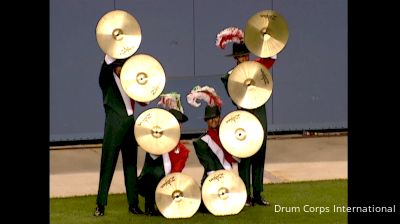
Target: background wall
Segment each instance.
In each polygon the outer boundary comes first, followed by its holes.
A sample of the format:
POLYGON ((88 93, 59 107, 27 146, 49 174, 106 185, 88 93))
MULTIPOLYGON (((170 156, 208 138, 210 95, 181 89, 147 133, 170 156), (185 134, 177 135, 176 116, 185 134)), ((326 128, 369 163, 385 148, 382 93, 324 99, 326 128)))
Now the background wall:
MULTIPOLYGON (((289 37, 286 47, 278 54, 278 58, 271 71, 273 82, 273 93, 267 103, 268 131, 289 131, 315 129, 347 129, 347 0, 225 0, 104 0, 100 1, 88 0, 50 0, 50 142, 101 139, 104 125, 104 114, 98 78, 104 55, 97 43, 95 30, 99 19, 108 12, 117 9, 128 11, 138 20, 142 31, 142 41, 136 54, 149 54, 158 60, 163 66, 167 79, 164 92, 176 91, 180 93, 184 109, 189 118, 182 129, 184 134, 199 133, 205 130, 206 125, 202 119, 204 111, 204 104, 199 108, 192 108, 186 101, 186 96, 195 85, 208 85, 214 87, 224 102, 222 113, 223 116, 235 109, 223 87, 220 77, 235 66, 233 58, 224 56, 231 53, 231 43, 224 51, 215 46, 216 33, 229 26, 237 26, 244 30, 247 20, 257 12, 269 9, 276 11, 284 17, 289 27, 289 37)), ((136 106, 136 116, 145 110, 156 106, 158 98, 146 107, 136 106)))

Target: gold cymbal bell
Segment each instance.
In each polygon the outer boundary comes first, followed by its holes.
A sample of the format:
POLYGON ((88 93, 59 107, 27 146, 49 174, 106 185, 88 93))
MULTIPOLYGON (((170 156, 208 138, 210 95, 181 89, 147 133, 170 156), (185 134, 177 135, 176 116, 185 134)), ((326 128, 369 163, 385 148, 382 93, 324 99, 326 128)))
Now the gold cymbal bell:
POLYGON ((180 138, 180 128, 179 124, 177 120, 171 113, 166 110, 159 108, 151 108, 141 113, 138 117, 135 122, 134 128, 134 132, 135 138, 142 149, 152 154, 159 155, 166 153, 170 151, 177 145, 180 138))
POLYGON ((193 216, 200 207, 201 199, 201 192, 200 187, 195 181, 192 177, 182 173, 171 173, 163 178, 159 183, 156 189, 155 196, 156 204, 159 210, 164 217, 169 218, 189 218, 193 216))
POLYGON ((137 50, 141 42, 141 29, 139 24, 133 16, 127 12, 122 10, 114 10, 107 13, 101 17, 97 24, 96 29, 96 38, 99 45, 103 52, 112 57, 117 59, 121 59, 126 58, 134 54, 137 50))
POLYGON ((219 170, 207 176, 204 182, 202 188, 202 199, 206 207, 212 214, 216 216, 233 215, 238 214, 243 208, 245 204, 247 198, 247 194, 245 185, 241 178, 232 171, 226 170, 219 170))
POLYGON ((164 70, 161 64, 153 57, 149 55, 145 54, 138 54, 129 58, 124 64, 122 68, 120 77, 122 86, 127 95, 131 98, 137 101, 142 102, 149 102, 157 98, 162 92, 165 86, 166 80, 164 70))
POLYGON ((273 83, 272 77, 269 71, 265 66, 258 62, 254 61, 247 61, 241 63, 234 68, 228 79, 228 91, 229 95, 234 102, 241 107, 247 109, 253 109, 261 106, 267 102, 270 97, 272 93, 273 83))
POLYGON ((288 40, 289 35, 287 23, 283 17, 275 11, 271 10, 265 10, 257 13, 252 16, 247 22, 244 33, 244 40, 245 44, 249 51, 258 56, 264 58, 270 57, 280 52, 285 46, 288 40))
POLYGON ((263 142, 264 135, 264 131, 262 126, 259 120, 254 115, 247 111, 243 110, 238 110, 229 113, 222 119, 219 131, 219 135, 221 142, 223 146, 230 154, 239 158, 246 158, 251 156, 255 154, 260 148, 263 142))

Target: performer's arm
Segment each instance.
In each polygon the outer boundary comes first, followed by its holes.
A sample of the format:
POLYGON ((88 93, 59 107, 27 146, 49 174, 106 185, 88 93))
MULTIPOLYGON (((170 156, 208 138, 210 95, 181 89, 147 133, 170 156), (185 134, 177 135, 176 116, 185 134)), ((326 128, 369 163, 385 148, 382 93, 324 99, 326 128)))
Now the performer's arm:
POLYGON ((204 146, 199 144, 198 142, 194 141, 193 144, 195 151, 200 163, 201 163, 207 173, 211 171, 213 171, 213 166, 210 161, 211 157, 211 156, 208 149, 204 148, 204 146))
POLYGON ((113 74, 113 66, 111 66, 111 63, 116 60, 110 57, 111 56, 106 55, 104 61, 103 61, 99 77, 99 83, 101 88, 104 89, 105 89, 107 85, 108 85, 114 81, 113 74))

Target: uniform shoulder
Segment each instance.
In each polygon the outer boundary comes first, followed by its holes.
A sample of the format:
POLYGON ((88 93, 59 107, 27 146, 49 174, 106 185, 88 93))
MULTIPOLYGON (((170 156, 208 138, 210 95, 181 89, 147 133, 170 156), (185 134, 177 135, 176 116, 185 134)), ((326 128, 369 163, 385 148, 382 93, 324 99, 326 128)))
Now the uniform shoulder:
POLYGON ((194 146, 199 145, 207 144, 201 139, 201 138, 205 136, 206 135, 208 134, 204 133, 202 135, 195 140, 193 140, 193 144, 194 146))
POLYGON ((207 133, 204 133, 197 138, 198 139, 193 140, 193 142, 203 142, 203 140, 201 138, 205 136, 207 133))

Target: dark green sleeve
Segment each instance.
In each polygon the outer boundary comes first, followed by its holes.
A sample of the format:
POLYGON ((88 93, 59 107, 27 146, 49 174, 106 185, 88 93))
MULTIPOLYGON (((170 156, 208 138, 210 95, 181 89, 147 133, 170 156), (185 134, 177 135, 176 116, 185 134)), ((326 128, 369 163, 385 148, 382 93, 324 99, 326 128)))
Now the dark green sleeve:
POLYGON ((228 93, 227 89, 227 85, 229 76, 229 74, 225 74, 222 78, 221 76, 221 80, 224 86, 227 93, 228 93))
MULTIPOLYGON (((229 75, 228 73, 226 74, 222 77, 221 76, 221 80, 225 88, 227 94, 230 98, 228 90, 228 85, 227 87, 229 75)), ((233 104, 233 105, 237 107, 236 103, 232 100, 231 100, 233 104)))
POLYGON ((193 142, 193 143, 197 157, 198 157, 200 163, 201 163, 205 170, 205 172, 213 171, 217 170, 224 169, 222 165, 219 161, 217 157, 211 150, 205 142, 200 139, 197 140, 193 142))

